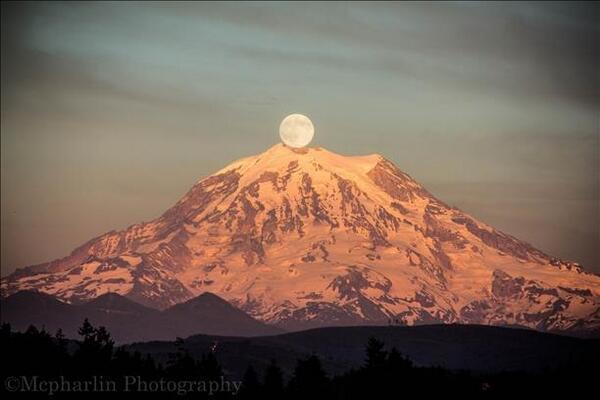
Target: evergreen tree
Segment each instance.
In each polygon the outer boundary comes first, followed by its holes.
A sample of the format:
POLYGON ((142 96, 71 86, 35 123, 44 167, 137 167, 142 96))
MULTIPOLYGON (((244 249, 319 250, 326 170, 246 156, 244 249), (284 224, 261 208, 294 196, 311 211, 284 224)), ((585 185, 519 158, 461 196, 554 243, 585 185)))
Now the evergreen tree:
POLYGON ((86 318, 78 331, 83 340, 79 343, 79 347, 75 353, 75 357, 78 362, 78 370, 82 373, 92 373, 108 375, 112 372, 110 363, 111 364, 113 352, 114 342, 108 332, 104 327, 94 328, 87 318, 86 318))
POLYGON ((7 323, 2 323, 1 327, 0 328, 0 338, 4 343, 4 340, 8 340, 11 336, 11 325, 7 323))
POLYGON ((298 399, 319 398, 328 398, 330 382, 325 372, 322 367, 320 359, 315 354, 305 359, 298 360, 294 372, 294 374, 288 386, 288 390, 292 398, 298 399))
POLYGON ((366 358, 365 365, 367 369, 380 369, 384 367, 386 362, 387 356, 387 352, 383 350, 385 344, 375 338, 371 337, 368 341, 366 351, 366 358))
POLYGON ((283 374, 281 368, 277 364, 275 360, 271 360, 271 361, 265 372, 264 385, 264 399, 280 399, 284 394, 284 387, 283 374))
POLYGON ((202 378, 206 380, 219 380, 222 375, 223 377, 223 372, 218 362, 214 353, 210 352, 202 355, 200 361, 198 365, 199 369, 199 373, 202 378))
POLYGON ((410 370, 413 366, 412 361, 404 356, 394 347, 389 351, 387 362, 387 366, 388 370, 394 373, 403 373, 410 370))
POLYGON ((254 368, 250 364, 246 370, 243 377, 242 382, 242 386, 239 395, 241 399, 253 399, 264 398, 266 397, 261 395, 262 391, 262 387, 259 381, 258 376, 254 368))

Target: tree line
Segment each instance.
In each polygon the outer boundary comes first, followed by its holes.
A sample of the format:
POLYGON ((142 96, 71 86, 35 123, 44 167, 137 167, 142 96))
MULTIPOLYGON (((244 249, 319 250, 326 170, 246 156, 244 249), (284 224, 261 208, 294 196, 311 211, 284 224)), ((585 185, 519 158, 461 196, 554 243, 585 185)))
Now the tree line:
MULTIPOLYGON (((239 382, 227 377, 215 354, 209 350, 200 357, 193 357, 185 348, 185 340, 177 339, 177 349, 166 362, 159 363, 150 356, 117 347, 105 327, 95 327, 86 319, 79 330, 80 340, 67 340, 60 330, 54 334, 32 327, 22 333, 12 331, 7 323, 0 328, 0 337, 3 348, 3 395, 26 398, 48 398, 48 390, 32 391, 31 377, 36 377, 38 383, 50 381, 60 385, 65 377, 69 383, 95 381, 96 386, 85 392, 86 398, 105 398, 113 392, 135 398, 220 399, 375 399, 416 395, 453 395, 498 398, 516 394, 555 395, 562 393, 572 395, 592 381, 598 365, 582 365, 575 369, 547 371, 535 374, 520 372, 485 374, 474 374, 467 371, 453 371, 438 367, 419 367, 395 348, 387 349, 384 343, 372 337, 366 344, 364 364, 358 368, 352 368, 337 376, 328 376, 318 355, 312 354, 298 360, 292 372, 286 374, 273 359, 264 370, 258 370, 252 365, 248 365, 243 377, 239 382), (124 377, 137 382, 137 386, 130 386, 124 377), (30 382, 14 380, 22 376, 28 377, 30 382), (200 388, 200 382, 207 385, 200 388), (13 385, 20 385, 17 391, 13 385)), ((80 398, 82 393, 69 386, 53 391, 52 398, 80 398)))

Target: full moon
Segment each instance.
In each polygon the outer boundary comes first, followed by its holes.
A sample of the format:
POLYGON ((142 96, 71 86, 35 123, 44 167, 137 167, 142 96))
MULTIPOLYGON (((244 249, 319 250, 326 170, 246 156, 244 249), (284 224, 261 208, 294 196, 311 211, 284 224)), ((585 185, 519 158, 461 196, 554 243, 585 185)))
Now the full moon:
POLYGON ((310 143, 314 135, 314 127, 310 119, 304 115, 300 114, 291 114, 285 117, 281 123, 279 131, 282 142, 288 146, 296 148, 300 148, 304 147, 310 143))

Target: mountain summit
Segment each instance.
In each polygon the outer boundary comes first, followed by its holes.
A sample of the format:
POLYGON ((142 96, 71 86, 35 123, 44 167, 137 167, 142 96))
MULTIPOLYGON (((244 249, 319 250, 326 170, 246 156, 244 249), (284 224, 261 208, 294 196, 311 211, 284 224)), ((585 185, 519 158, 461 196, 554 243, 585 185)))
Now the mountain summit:
POLYGON ((470 323, 500 325, 519 325, 544 330, 598 329, 600 325, 600 276, 585 272, 579 265, 554 258, 511 236, 501 232, 440 201, 392 163, 379 155, 347 157, 319 148, 295 149, 278 144, 261 154, 239 160, 194 185, 180 201, 155 220, 104 234, 82 245, 65 258, 18 270, 2 280, 3 295, 33 288, 71 302, 85 301, 113 291, 147 306, 164 309, 209 291, 263 321, 291 329, 325 325, 372 324, 470 323))

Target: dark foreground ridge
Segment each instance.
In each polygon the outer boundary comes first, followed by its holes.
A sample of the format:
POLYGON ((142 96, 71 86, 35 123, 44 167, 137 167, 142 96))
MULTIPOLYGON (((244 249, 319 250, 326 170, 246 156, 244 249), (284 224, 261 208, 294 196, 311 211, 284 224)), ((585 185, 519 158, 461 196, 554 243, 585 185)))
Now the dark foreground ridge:
MULTIPOLYGON (((291 373, 297 359, 315 354, 322 356, 324 368, 331 374, 339 374, 350 368, 359 368, 364 360, 364 345, 371 337, 384 342, 388 348, 394 347, 413 361, 417 366, 430 367, 437 366, 452 370, 466 370, 482 372, 521 371, 537 372, 568 365, 574 368, 590 359, 600 359, 600 339, 582 339, 522 329, 472 325, 426 325, 409 327, 389 326, 330 327, 264 337, 245 338, 198 335, 185 339, 185 348, 192 354, 198 356, 216 344, 220 359, 232 374, 240 377, 246 364, 252 363, 264 369, 275 358, 282 369, 291 373)), ((148 342, 129 345, 129 349, 152 355, 157 360, 165 360, 178 346, 172 342, 148 342)))
POLYGON ((1 325, 0 335, 4 358, 2 391, 13 398, 77 398, 106 398, 117 393, 119 397, 162 399, 310 399, 356 399, 413 396, 458 396, 496 398, 517 394, 521 396, 572 396, 589 393, 594 383, 599 352, 598 340, 578 339, 504 328, 465 326, 327 328, 263 338, 234 338, 197 336, 170 342, 156 342, 116 347, 108 331, 103 327, 95 328, 86 319, 79 330, 80 341, 68 341, 59 330, 55 336, 32 327, 23 333, 13 332, 8 324, 1 325), (422 349, 429 348, 429 354, 455 365, 470 352, 473 367, 491 362, 503 352, 512 352, 512 362, 521 360, 522 365, 503 366, 496 364, 494 368, 456 370, 450 366, 425 366, 396 346, 417 347, 416 354, 426 357, 422 349), (547 351, 544 368, 529 368, 527 359, 540 359, 542 348, 547 351), (345 365, 337 352, 344 349, 349 363, 345 365), (481 354, 498 345, 498 349, 487 355, 481 354), (570 357, 560 356, 570 352, 570 357))

